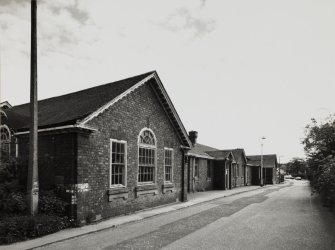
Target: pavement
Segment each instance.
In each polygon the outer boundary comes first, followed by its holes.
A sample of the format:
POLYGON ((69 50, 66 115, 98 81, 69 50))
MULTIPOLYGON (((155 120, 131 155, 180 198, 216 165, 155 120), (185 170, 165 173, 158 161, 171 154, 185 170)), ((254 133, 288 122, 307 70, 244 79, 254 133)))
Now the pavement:
MULTIPOLYGON (((5 249, 11 250, 26 249, 31 249, 48 245, 84 235, 116 227, 125 224, 141 220, 166 213, 189 207, 195 205, 221 198, 252 191, 259 189, 278 186, 278 185, 270 185, 265 187, 255 186, 248 186, 236 188, 229 190, 216 190, 192 193, 188 194, 188 201, 182 203, 180 202, 139 211, 133 214, 115 217, 107 220, 102 221, 92 224, 77 228, 66 229, 55 233, 38 238, 21 242, 0 246, 0 250, 5 249)), ((287 182, 281 185, 287 185, 287 182)))

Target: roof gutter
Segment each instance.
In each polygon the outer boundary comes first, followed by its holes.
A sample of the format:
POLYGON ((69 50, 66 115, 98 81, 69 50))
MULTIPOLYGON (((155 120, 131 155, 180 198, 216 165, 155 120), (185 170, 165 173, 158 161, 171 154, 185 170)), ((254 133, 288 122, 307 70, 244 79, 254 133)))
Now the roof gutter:
POLYGON ((210 156, 206 156, 192 153, 189 153, 186 155, 199 158, 209 159, 213 159, 213 160, 217 158, 215 158, 210 156))
MULTIPOLYGON (((54 127, 42 129, 38 129, 38 132, 45 132, 59 130, 73 128, 77 128, 87 130, 89 130, 93 132, 98 130, 93 128, 77 125, 67 125, 65 126, 54 127)), ((28 131, 14 133, 14 135, 21 135, 28 134, 30 133, 29 129, 28 131)))
POLYGON ((180 148, 183 149, 187 150, 191 150, 191 147, 186 147, 188 146, 181 145, 180 148))

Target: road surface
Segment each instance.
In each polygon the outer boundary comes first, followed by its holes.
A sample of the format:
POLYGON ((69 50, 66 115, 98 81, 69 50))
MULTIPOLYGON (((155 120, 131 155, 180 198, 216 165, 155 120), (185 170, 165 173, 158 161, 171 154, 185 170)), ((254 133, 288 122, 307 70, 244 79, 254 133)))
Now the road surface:
POLYGON ((308 181, 292 180, 290 186, 284 187, 280 185, 270 186, 234 196, 222 198, 165 214, 152 217, 147 219, 75 238, 43 247, 43 249, 179 249, 255 249, 259 250, 284 249, 305 250, 309 249, 322 250, 335 250, 335 218, 320 203, 319 199, 311 194, 308 181))

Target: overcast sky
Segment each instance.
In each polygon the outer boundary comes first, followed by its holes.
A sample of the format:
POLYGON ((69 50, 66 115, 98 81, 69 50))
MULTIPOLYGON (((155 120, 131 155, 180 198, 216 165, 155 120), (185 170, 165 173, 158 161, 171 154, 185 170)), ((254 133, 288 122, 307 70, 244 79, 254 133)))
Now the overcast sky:
MULTIPOLYGON (((247 154, 260 154, 260 138, 265 135, 264 154, 276 153, 285 162, 296 156, 304 157, 303 148, 300 141, 304 134, 304 128, 311 118, 322 119, 335 111, 335 1, 331 0, 216 0, 198 1, 120 0, 38 0, 38 77, 39 99, 60 95, 114 81, 153 70, 157 71, 187 130, 195 130, 199 132, 198 142, 221 149, 244 148, 247 154)), ((30 0, 0 0, 1 100, 6 100, 14 105, 29 102, 30 10, 30 0)))

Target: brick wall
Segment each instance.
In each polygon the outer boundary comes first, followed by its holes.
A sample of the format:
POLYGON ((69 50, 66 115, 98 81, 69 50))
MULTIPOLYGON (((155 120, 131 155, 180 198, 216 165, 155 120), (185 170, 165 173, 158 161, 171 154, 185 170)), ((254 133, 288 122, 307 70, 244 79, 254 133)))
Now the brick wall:
POLYGON ((207 160, 206 169, 206 190, 213 190, 213 183, 214 173, 213 175, 214 168, 214 164, 213 160, 207 160), (210 174, 208 174, 208 169, 210 172, 210 174))
POLYGON ((247 180, 246 181, 247 185, 251 185, 253 184, 252 179, 252 167, 248 166, 246 166, 246 176, 247 180))
POLYGON ((238 187, 245 186, 245 165, 246 163, 242 154, 240 155, 239 156, 237 160, 236 158, 237 163, 236 164, 236 174, 234 182, 235 182, 235 186, 238 187))
POLYGON ((146 83, 119 101, 86 124, 99 130, 89 135, 78 135, 78 184, 88 184, 88 191, 80 192, 77 194, 78 220, 83 224, 88 216, 92 216, 95 220, 132 212, 145 208, 173 202, 181 198, 181 172, 182 156, 180 148, 180 142, 174 129, 149 83, 146 83), (148 126, 155 134, 157 141, 157 156, 155 189, 156 194, 152 193, 136 196, 137 181, 138 175, 138 137, 141 130, 148 126), (113 199, 109 202, 110 154, 110 139, 114 139, 127 141, 127 190, 126 197, 113 199), (164 183, 164 147, 174 148, 173 184, 174 192, 163 193, 162 187, 164 183))
MULTIPOLYGON (((208 190, 212 190, 213 188, 213 163, 211 160, 200 158, 198 158, 199 176, 200 177, 192 178, 192 191, 195 192, 203 191, 208 190), (212 177, 208 179, 207 171, 208 173, 208 168, 209 166, 212 170, 212 177)), ((193 171, 194 173, 194 168, 195 158, 193 158, 192 162, 191 160, 192 166, 192 176, 194 176, 193 171)))
MULTIPOLYGON (((38 141, 38 158, 39 180, 39 186, 41 190, 48 190, 54 188, 58 184, 63 185, 75 183, 75 173, 76 161, 74 152, 75 152, 76 133, 68 133, 57 131, 59 134, 39 134, 38 141)), ((18 145, 18 153, 20 168, 20 177, 21 183, 26 183, 29 154, 29 135, 22 135, 17 137, 18 145)))
POLYGON ((236 166, 239 170, 236 169, 236 177, 235 181, 236 183, 236 187, 244 186, 244 170, 242 165, 241 162, 238 162, 236 166))

